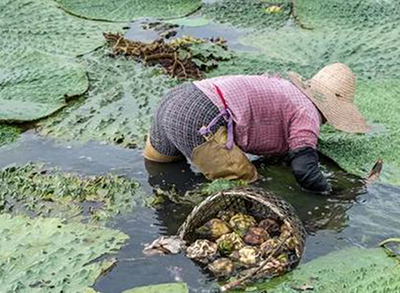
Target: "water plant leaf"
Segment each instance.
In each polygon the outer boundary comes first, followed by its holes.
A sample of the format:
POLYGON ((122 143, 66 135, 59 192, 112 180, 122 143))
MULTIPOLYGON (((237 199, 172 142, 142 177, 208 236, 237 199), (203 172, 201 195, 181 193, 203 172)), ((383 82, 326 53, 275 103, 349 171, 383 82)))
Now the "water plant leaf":
POLYGON ((60 57, 27 49, 28 50, 21 49, 16 51, 0 50, 0 101, 1 105, 0 112, 0 121, 30 121, 45 117, 53 113, 66 105, 66 100, 70 97, 83 94, 88 88, 88 80, 85 71, 81 65, 71 63, 60 57))
MULTIPOLYGON (((400 64, 396 57, 400 52, 398 17, 398 4, 393 1, 355 1, 350 2, 342 1, 325 2, 315 1, 325 10, 320 14, 310 8, 316 16, 313 18, 306 8, 297 12, 306 14, 310 19, 315 20, 315 29, 307 30, 296 27, 287 27, 272 31, 267 30, 245 36, 242 40, 243 44, 254 46, 260 49, 271 64, 271 67, 284 74, 286 70, 296 71, 308 79, 325 65, 336 62, 346 63, 354 72, 358 80, 356 97, 355 102, 372 126, 372 132, 367 135, 351 135, 334 131, 325 126, 321 135, 320 151, 332 158, 343 168, 347 171, 364 177, 379 157, 388 163, 383 169, 381 180, 388 183, 399 184, 400 164, 400 152, 398 146, 400 135, 397 129, 400 119, 399 110, 395 101, 399 93, 398 81, 400 77, 400 64), (318 25, 328 19, 335 18, 335 9, 340 9, 343 19, 339 19, 331 25, 318 25), (367 16, 371 14, 371 21, 367 22, 367 16), (357 2, 357 9, 350 6, 357 2)), ((312 6, 312 1, 303 0, 295 3, 312 6)))
POLYGON ((136 18, 144 17, 165 18, 173 18, 185 16, 201 7, 201 0, 152 0, 148 1, 134 0, 119 0, 113 1, 101 0, 93 1, 71 0, 55 0, 65 10, 75 15, 90 19, 114 21, 131 21, 136 18))
POLYGON ((120 249, 129 236, 118 231, 101 227, 76 223, 64 224, 60 219, 48 218, 38 218, 32 219, 22 216, 13 216, 4 213, 0 218, 0 232, 2 236, 0 240, 0 270, 1 274, 0 283, 2 292, 94 292, 89 287, 93 285, 97 278, 115 265, 115 260, 109 259, 100 262, 95 261, 100 257, 110 253, 114 253, 120 249))
POLYGON ((123 293, 188 293, 189 291, 188 287, 187 287, 186 283, 167 283, 165 284, 151 285, 147 286, 139 287, 123 291, 123 293))
POLYGON ((55 2, 46 0, 0 0, 0 9, 1 13, 0 24, 0 48, 12 51, 18 48, 32 48, 37 50, 60 55, 73 56, 80 55, 91 51, 101 46, 105 43, 102 35, 102 31, 115 30, 121 30, 121 25, 103 23, 81 19, 73 16, 58 8, 55 2))
POLYGON ((349 1, 337 0, 330 1, 318 0, 299 0, 294 2, 294 7, 295 15, 300 23, 309 28, 337 27, 338 26, 364 26, 371 27, 378 23, 386 22, 390 20, 395 21, 399 20, 400 7, 399 2, 395 0, 376 1, 366 0, 368 1, 360 0, 349 1))
POLYGON ((205 17, 210 18, 222 23, 229 23, 239 27, 244 27, 257 28, 257 29, 269 27, 270 28, 276 28, 284 26, 291 16, 292 6, 291 1, 283 0, 274 0, 270 1, 258 0, 249 1, 235 0, 222 0, 220 1, 214 1, 203 5, 202 12, 205 17), (279 13, 265 13, 270 6, 279 7, 279 13))
POLYGON ((2 187, 0 191, 0 212, 4 212, 33 215, 39 215, 47 217, 58 217, 66 219, 72 219, 81 216, 93 221, 106 219, 114 215, 124 211, 132 211, 135 205, 135 196, 138 192, 138 183, 134 181, 113 175, 84 177, 62 172, 56 169, 36 164, 29 164, 24 166, 12 166, 4 168, 0 173, 0 184, 2 187))
POLYGON ((14 126, 4 124, 0 124, 0 146, 14 142, 19 136, 21 132, 20 129, 14 126))
POLYGON ((91 83, 88 94, 75 103, 70 105, 54 116, 41 123, 41 130, 42 134, 69 139, 74 139, 84 141, 94 140, 114 143, 126 147, 134 147, 138 145, 143 145, 149 128, 151 116, 158 101, 168 89, 177 84, 177 80, 164 76, 158 68, 148 68, 132 60, 123 57, 113 58, 108 55, 107 51, 99 51, 83 57, 78 61, 87 69, 91 83))
POLYGON ((384 250, 379 248, 375 249, 349 248, 343 250, 337 251, 316 259, 308 263, 301 265, 292 272, 285 276, 259 286, 259 290, 267 290, 274 293, 283 292, 297 292, 298 288, 307 284, 313 288, 313 292, 322 292, 326 293, 335 292, 397 292, 400 288, 400 283, 398 276, 400 269, 398 262, 395 258, 388 257, 384 250))

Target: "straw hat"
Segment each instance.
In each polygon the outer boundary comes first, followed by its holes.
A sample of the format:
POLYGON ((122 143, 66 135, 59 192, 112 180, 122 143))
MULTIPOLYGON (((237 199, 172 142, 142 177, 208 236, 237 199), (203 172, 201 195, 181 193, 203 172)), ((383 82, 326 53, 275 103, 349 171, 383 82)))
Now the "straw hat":
POLYGON ((311 80, 306 80, 299 75, 292 72, 288 73, 289 77, 293 84, 303 92, 315 105, 322 113, 328 122, 337 129, 345 132, 354 133, 368 133, 369 127, 365 120, 354 104, 355 86, 355 78, 350 68, 341 63, 335 63, 322 68, 311 80))

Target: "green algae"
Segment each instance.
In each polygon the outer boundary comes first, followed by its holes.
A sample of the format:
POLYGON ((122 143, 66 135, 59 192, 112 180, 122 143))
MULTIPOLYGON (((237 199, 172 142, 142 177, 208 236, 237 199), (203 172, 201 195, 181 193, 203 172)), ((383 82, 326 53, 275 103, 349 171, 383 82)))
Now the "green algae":
POLYGON ((86 225, 78 223, 65 224, 60 219, 48 218, 38 218, 32 219, 22 216, 14 216, 3 214, 0 218, 0 232, 2 236, 0 240, 0 284, 2 292, 95 292, 91 287, 99 277, 116 264, 115 259, 108 258, 97 262, 98 258, 108 254, 117 252, 128 238, 128 236, 118 231, 92 225, 86 225))
POLYGON ((77 56, 91 51, 105 44, 102 32, 106 30, 116 30, 121 29, 121 25, 106 23, 102 23, 81 19, 73 16, 58 8, 55 2, 46 0, 0 0, 0 9, 1 13, 0 24, 0 48, 6 50, 13 51, 19 48, 30 48, 38 51, 67 56, 77 56))
POLYGON ((87 70, 90 82, 90 88, 87 94, 78 101, 70 105, 55 115, 40 123, 42 134, 68 139, 85 141, 94 140, 117 144, 126 147, 133 147, 143 145, 148 131, 152 114, 157 103, 168 89, 179 83, 177 80, 164 76, 159 68, 149 68, 130 59, 123 57, 113 58, 109 56, 106 51, 101 50, 82 57, 79 61, 87 70))
POLYGON ((350 292, 354 293, 359 292, 398 292, 400 289, 400 282, 398 276, 400 269, 397 259, 388 256, 383 249, 378 248, 374 249, 350 248, 338 251, 316 259, 308 263, 301 265, 292 272, 284 276, 257 286, 259 290, 266 290, 271 293, 286 292, 293 292, 306 291, 301 289, 307 287, 313 289, 307 289, 317 293, 350 292))
POLYGON ((291 1, 281 0, 264 1, 262 0, 249 1, 235 0, 223 0, 205 4, 202 9, 202 13, 205 17, 210 18, 222 23, 229 23, 238 27, 249 27, 258 29, 267 27, 272 28, 276 28, 284 26, 291 16, 292 6, 291 1), (270 13, 266 10, 272 6, 279 6, 282 10, 278 13, 270 13))
POLYGON ((0 124, 0 146, 1 146, 12 143, 13 142, 18 139, 19 136, 21 132, 20 129, 12 125, 0 124))
POLYGON ((137 182, 117 176, 112 175, 98 176, 80 176, 68 173, 64 173, 56 169, 36 164, 30 164, 23 166, 12 166, 4 168, 0 173, 0 184, 2 187, 0 191, 0 212, 17 214, 38 215, 45 217, 57 217, 65 219, 91 220, 92 221, 103 220, 122 212, 133 211, 135 204, 135 197, 139 192, 137 182))
POLYGON ((51 55, 28 49, 10 51, 6 50, 0 50, 0 101, 1 105, 0 112, 0 121, 14 122, 31 121, 48 116, 66 105, 66 100, 71 97, 85 93, 88 88, 88 80, 85 71, 82 66, 70 62, 57 56, 51 55))
POLYGON ((143 17, 166 18, 175 18, 185 16, 195 11, 201 7, 201 0, 149 0, 145 1, 139 0, 116 0, 112 1, 104 0, 89 1, 73 0, 55 0, 62 8, 71 13, 80 17, 98 20, 117 21, 131 21, 137 18, 143 17))

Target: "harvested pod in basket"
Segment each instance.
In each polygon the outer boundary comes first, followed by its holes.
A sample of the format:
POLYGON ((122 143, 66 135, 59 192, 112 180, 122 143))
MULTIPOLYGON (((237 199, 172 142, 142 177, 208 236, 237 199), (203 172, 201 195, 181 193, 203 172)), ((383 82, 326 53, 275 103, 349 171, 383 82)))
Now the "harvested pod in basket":
POLYGON ((249 228, 252 227, 256 226, 257 224, 256 220, 252 216, 241 213, 237 213, 230 219, 229 223, 233 230, 241 236, 245 236, 244 235, 249 228))
POLYGON ((250 246, 246 246, 244 247, 238 251, 238 261, 244 265, 252 265, 256 264, 259 260, 259 254, 260 254, 258 249, 254 247, 250 246))
POLYGON ((281 241, 277 238, 274 238, 270 239, 261 244, 260 249, 262 254, 264 255, 268 255, 281 244, 281 241))
MULTIPOLYGON (((220 211, 233 211, 237 214, 250 215, 257 221, 268 219, 275 219, 280 225, 284 224, 285 229, 291 232, 291 237, 293 237, 293 249, 289 251, 280 242, 273 251, 263 255, 260 262, 255 265, 256 267, 260 266, 260 269, 255 269, 254 277, 251 280, 279 275, 292 269, 299 263, 303 253, 306 234, 304 227, 294 210, 292 206, 282 199, 277 197, 270 192, 260 188, 243 188, 241 187, 219 192, 207 198, 194 209, 180 228, 178 234, 186 243, 191 244, 199 238, 196 229, 204 224, 211 219, 216 218, 220 211), (284 253, 288 253, 287 263, 283 264, 275 258, 284 253), (269 262, 279 264, 279 269, 272 265, 265 266, 265 257, 269 262)), ((289 238, 283 239, 284 245, 289 238)), ((257 226, 256 222, 253 226, 257 226)))
POLYGON ((266 230, 262 228, 256 227, 251 227, 249 229, 244 237, 244 241, 246 244, 253 245, 259 245, 269 239, 270 237, 266 230))
POLYGON ((219 252, 223 255, 229 255, 232 251, 241 249, 245 244, 239 235, 234 232, 232 233, 226 234, 221 236, 216 242, 217 243, 219 252))
POLYGON ((192 259, 195 259, 201 262, 206 263, 213 259, 217 253, 218 245, 213 242, 209 241, 205 239, 201 239, 197 240, 193 243, 186 249, 186 256, 192 259))
POLYGON ((228 276, 233 272, 234 268, 233 262, 230 259, 226 258, 219 258, 212 263, 207 266, 208 269, 216 276, 228 276))
POLYGON ((258 226, 259 227, 265 229, 269 234, 273 236, 279 234, 280 232, 280 226, 278 222, 276 220, 272 219, 265 219, 261 221, 260 222, 258 226))
POLYGON ((214 218, 205 223, 204 225, 199 228, 198 228, 196 232, 200 235, 201 238, 210 238, 213 240, 215 240, 219 238, 223 235, 231 232, 231 230, 227 223, 220 219, 214 218))

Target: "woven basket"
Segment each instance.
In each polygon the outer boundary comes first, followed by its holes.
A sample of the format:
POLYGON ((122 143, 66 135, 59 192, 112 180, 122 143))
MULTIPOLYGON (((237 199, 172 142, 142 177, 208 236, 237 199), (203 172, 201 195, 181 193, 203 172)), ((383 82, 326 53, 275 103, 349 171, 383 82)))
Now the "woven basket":
MULTIPOLYGON (((282 199, 263 189, 257 188, 235 188, 227 191, 219 192, 209 197, 197 206, 193 210, 179 229, 178 232, 179 237, 185 241, 189 245, 196 240, 198 236, 195 231, 199 227, 203 225, 211 219, 216 217, 219 211, 227 211, 231 210, 235 212, 247 214, 252 216, 258 221, 266 218, 270 218, 281 221, 287 225, 292 231, 293 236, 296 240, 296 245, 295 254, 285 268, 284 272, 291 270, 300 262, 304 249, 306 236, 306 232, 302 223, 291 205, 282 199)), ((262 275, 255 276, 258 278, 277 275, 264 269, 262 275)))

